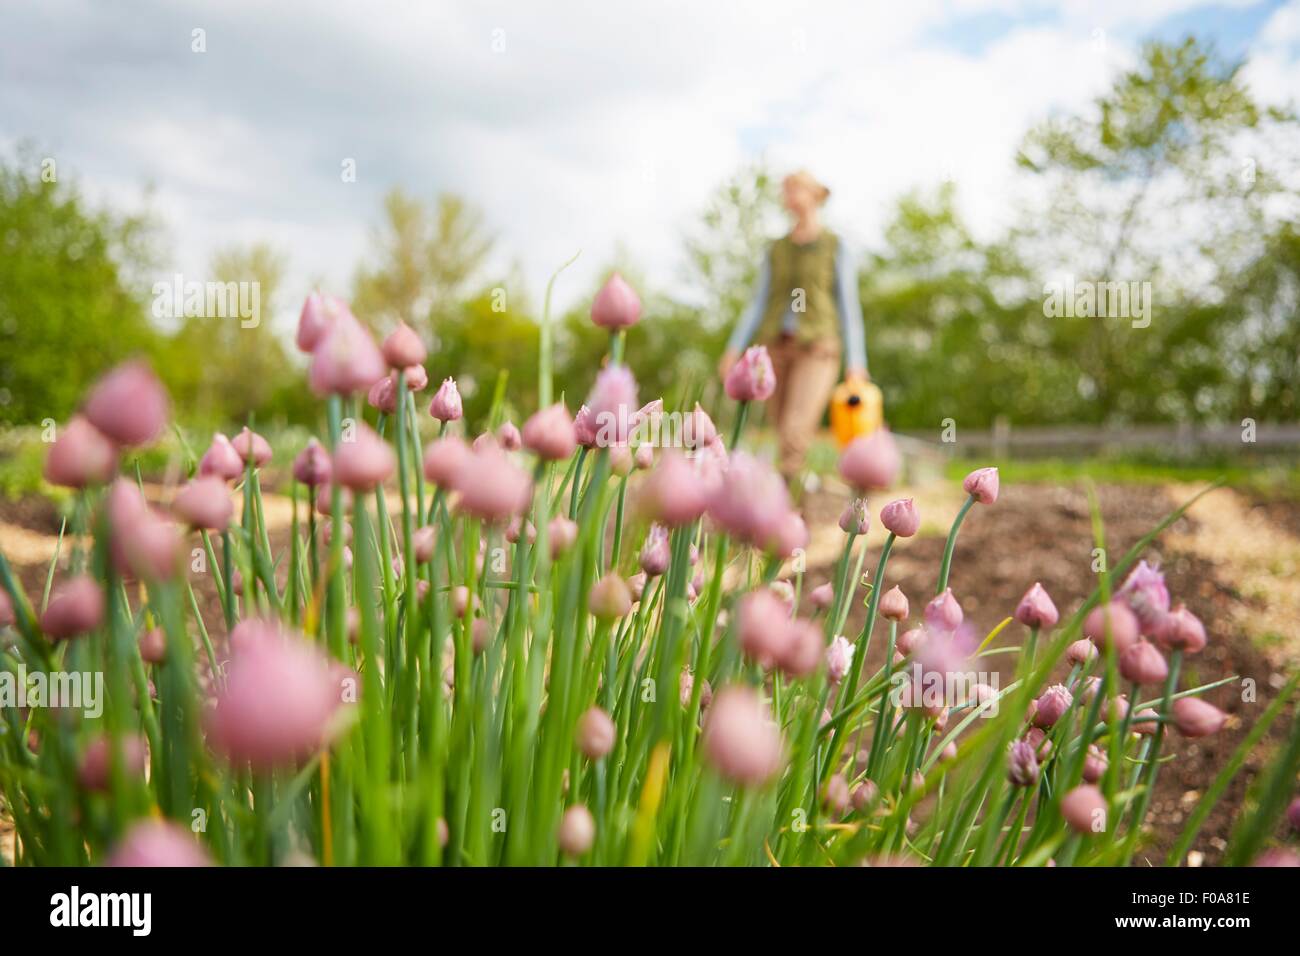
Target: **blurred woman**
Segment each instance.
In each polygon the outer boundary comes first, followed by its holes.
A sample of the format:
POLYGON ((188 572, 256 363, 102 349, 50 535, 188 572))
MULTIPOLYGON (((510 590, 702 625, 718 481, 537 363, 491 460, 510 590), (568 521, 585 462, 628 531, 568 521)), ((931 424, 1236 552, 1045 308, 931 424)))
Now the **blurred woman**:
POLYGON ((779 470, 791 482, 802 469, 805 454, 837 383, 843 358, 846 379, 867 381, 865 345, 854 263, 843 244, 821 221, 821 211, 830 191, 805 170, 786 176, 782 184, 783 204, 794 224, 787 235, 773 243, 763 263, 755 296, 734 330, 718 368, 723 377, 751 341, 768 346, 778 383, 767 408, 779 436, 779 470))

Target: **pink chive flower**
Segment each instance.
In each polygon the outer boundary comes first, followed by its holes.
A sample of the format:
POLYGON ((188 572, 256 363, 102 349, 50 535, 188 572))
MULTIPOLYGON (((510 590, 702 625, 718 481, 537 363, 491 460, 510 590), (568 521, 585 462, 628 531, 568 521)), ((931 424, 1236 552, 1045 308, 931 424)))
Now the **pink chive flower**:
POLYGON ((913 673, 919 677, 922 688, 928 695, 923 702, 926 710, 932 716, 940 716, 947 701, 955 696, 958 683, 969 670, 971 655, 975 649, 977 642, 969 626, 959 628, 954 631, 937 630, 929 626, 924 631, 924 637, 919 647, 913 649, 914 666, 913 673))
POLYGON ((422 366, 427 356, 427 351, 418 334, 408 325, 402 322, 383 341, 381 351, 389 366, 394 369, 404 369, 410 366, 422 366))
POLYGON ((350 310, 345 302, 335 297, 313 292, 306 299, 300 315, 296 333, 296 344, 299 350, 309 354, 313 352, 326 334, 342 316, 352 317, 350 310))
POLYGON ((1251 863, 1251 867, 1284 868, 1291 868, 1300 867, 1300 854, 1286 847, 1275 847, 1266 850, 1262 853, 1251 863))
POLYGON ((869 531, 871 519, 866 498, 854 497, 847 502, 839 518, 839 526, 846 534, 855 535, 865 535, 869 531))
POLYGON ((459 508, 467 513, 488 521, 503 522, 525 511, 531 499, 532 485, 528 473, 516 466, 502 450, 495 446, 488 446, 481 449, 469 451, 454 486, 460 493, 459 508))
MULTIPOLYGON (((679 679, 679 699, 683 707, 689 707, 694 693, 695 677, 689 670, 683 669, 679 679)), ((713 695, 711 685, 707 679, 703 679, 700 688, 699 708, 701 712, 705 711, 711 703, 713 695)))
POLYGON ((737 636, 740 647, 745 656, 765 668, 773 666, 784 654, 789 638, 788 628, 790 611, 788 605, 769 589, 763 588, 751 592, 742 597, 737 606, 737 636))
POLYGON ((994 467, 986 467, 977 469, 969 473, 963 481, 963 490, 980 504, 991 505, 996 502, 999 492, 999 476, 998 469, 994 467))
POLYGON ((1170 606, 1170 599, 1163 573, 1145 561, 1140 561, 1136 568, 1131 572, 1118 592, 1118 598, 1126 602, 1139 621, 1141 635, 1152 636, 1160 633, 1170 606))
POLYGON ((1139 625, 1136 617, 1126 604, 1118 600, 1112 600, 1108 605, 1095 607, 1086 617, 1082 628, 1084 636, 1090 639, 1100 649, 1104 650, 1107 645, 1107 634, 1113 640, 1117 651, 1121 652, 1138 640, 1139 632, 1139 625))
MULTIPOLYGON (((922 627, 913 627, 897 637, 896 649, 899 654, 905 656, 913 653, 921 648, 929 637, 930 633, 926 628, 922 627)), ((882 605, 884 600, 882 596, 882 605)))
POLYGON ((848 672, 853 657, 854 647, 844 636, 837 636, 826 649, 826 660, 828 680, 833 686, 837 686, 848 672))
POLYGON ((776 663, 785 674, 793 678, 801 678, 813 674, 826 655, 827 646, 823 634, 823 629, 810 621, 801 619, 786 621, 783 644, 776 663))
POLYGON ((1039 760, 1044 761, 1052 754, 1053 746, 1050 737, 1040 728, 1030 728, 1025 734, 1023 739, 1030 744, 1039 760))
POLYGON ((590 760, 598 760, 610 753, 614 746, 617 734, 616 727, 609 715, 598 706, 593 706, 582 714, 578 722, 575 735, 579 750, 590 760))
POLYGON ((901 457, 891 431, 882 427, 868 436, 861 436, 853 440, 841 455, 838 466, 840 474, 849 484, 861 492, 886 489, 896 481, 901 467, 901 457))
POLYGON ((603 447, 625 444, 632 430, 632 419, 638 407, 637 386, 631 371, 624 365, 609 365, 599 372, 587 403, 595 429, 595 446, 603 447))
POLYGON ((1208 736, 1218 732, 1226 722, 1227 716, 1222 710, 1199 698, 1193 697, 1184 697, 1173 702, 1172 713, 1175 726, 1184 737, 1195 738, 1208 736))
POLYGON ((227 677, 210 717, 209 736, 215 747, 234 763, 246 762, 259 771, 294 764, 328 745, 337 727, 335 716, 343 705, 345 680, 356 680, 307 641, 292 634, 268 633, 242 642, 227 669, 227 677))
POLYGON ((562 853, 570 857, 580 857, 587 853, 594 844, 596 836, 596 826, 594 818, 586 806, 579 804, 569 807, 564 813, 557 834, 557 843, 562 853))
POLYGON ((952 594, 951 588, 946 588, 944 592, 930 601, 924 610, 924 619, 928 627, 942 631, 953 632, 960 626, 964 618, 960 605, 952 594))
POLYGON ((587 448, 595 447, 597 438, 597 429, 594 414, 589 406, 584 403, 580 407, 573 420, 573 425, 576 443, 587 448))
POLYGON ((198 471, 199 476, 214 476, 225 481, 237 480, 244 474, 244 463, 239 453, 225 434, 219 432, 214 434, 212 441, 199 462, 198 471))
POLYGON ((472 452, 462 439, 456 436, 447 436, 437 440, 429 445, 425 452, 423 466, 426 477, 439 486, 445 488, 457 488, 459 477, 472 456, 472 452))
MULTIPOLYGON (((315 509, 321 516, 332 517, 332 496, 333 490, 336 486, 331 480, 317 488, 315 500, 315 509)), ((353 504, 353 496, 351 491, 344 486, 340 490, 340 502, 344 513, 351 511, 353 504)))
POLYGON ((214 864, 188 829, 172 822, 149 818, 134 823, 106 861, 105 866, 116 868, 208 867, 214 864))
POLYGON ((1206 633, 1202 622, 1181 603, 1166 616, 1155 639, 1163 647, 1169 650, 1180 650, 1187 654, 1195 654, 1204 649, 1207 643, 1206 633))
POLYGON ((909 603, 905 595, 897 585, 881 595, 878 611, 886 619, 897 622, 905 621, 908 617, 910 610, 909 603))
POLYGON ((371 386, 367 394, 367 402, 370 406, 387 415, 392 415, 396 413, 397 405, 397 384, 393 375, 388 375, 381 379, 371 386))
POLYGON ((744 452, 737 452, 731 456, 721 481, 709 498, 708 513, 716 523, 730 534, 757 547, 766 547, 778 534, 783 517, 790 509, 789 495, 784 481, 768 464, 744 452))
POLYGON ((78 781, 84 789, 101 791, 107 790, 110 784, 112 763, 120 758, 124 777, 143 780, 148 757, 144 737, 137 735, 129 735, 120 740, 120 750, 115 754, 112 740, 105 734, 94 738, 87 746, 82 755, 78 770, 78 781))
POLYGON ((664 414, 662 397, 646 403, 632 416, 632 427, 637 438, 642 441, 648 441, 657 437, 657 430, 660 426, 664 414))
POLYGON ((551 556, 553 560, 573 546, 577 539, 578 529, 577 523, 563 515, 556 515, 548 525, 548 537, 551 556))
POLYGON ((708 502, 705 486, 698 473, 680 453, 670 449, 664 452, 657 467, 648 473, 641 485, 638 494, 638 509, 648 519, 672 528, 692 522, 703 513, 708 502))
POLYGON ((720 439, 715 424, 697 401, 694 408, 683 420, 681 441, 684 446, 691 450, 699 450, 712 445, 720 439))
POLYGON ((1066 652, 1067 660, 1073 664, 1083 665, 1097 657, 1098 652, 1096 646, 1090 641, 1086 639, 1080 639, 1070 644, 1066 652))
POLYGON ((669 566, 670 558, 669 536, 666 528, 659 524, 652 524, 650 528, 640 554, 640 566, 648 577, 655 577, 663 574, 669 566))
POLYGON ((632 451, 627 444, 618 444, 609 447, 610 465, 612 474, 619 477, 625 477, 633 471, 633 458, 632 451))
MULTIPOLYGON (((408 391, 414 393, 419 392, 426 388, 429 382, 428 373, 424 366, 420 364, 404 367, 403 373, 408 391)), ((394 378, 397 372, 393 372, 394 378)))
POLYGON ((246 465, 251 457, 254 465, 259 468, 264 466, 272 460, 273 453, 268 441, 261 435, 251 431, 246 425, 232 441, 231 445, 246 465))
POLYGON ((233 513, 233 505, 225 481, 215 476, 195 478, 177 493, 172 504, 172 511, 186 524, 193 528, 221 531, 227 528, 233 513))
POLYGON ((563 403, 556 403, 535 413, 525 422, 521 436, 522 445, 545 461, 567 460, 576 450, 577 436, 573 423, 563 403))
POLYGON ((358 421, 350 438, 340 441, 335 450, 332 464, 334 480, 355 492, 371 491, 390 477, 396 469, 396 457, 391 447, 368 425, 358 421))
POLYGON ((1070 691, 1062 684, 1056 684, 1047 688, 1036 701, 1033 711, 1033 724, 1037 727, 1045 729, 1054 725, 1068 710, 1073 702, 1073 697, 1070 691))
POLYGON ((814 588, 809 594, 809 601, 813 608, 817 610, 826 610, 832 605, 834 598, 834 591, 831 582, 827 582, 814 588))
POLYGON ((323 334, 313 349, 309 375, 311 388, 318 395, 340 394, 344 395, 367 390, 388 373, 387 364, 367 329, 349 311, 341 314, 323 334))
POLYGON ((1011 746, 1008 764, 1008 778, 1014 786, 1027 787, 1036 785, 1039 778, 1040 768, 1033 744, 1025 740, 1018 740, 1011 746))
POLYGON ((84 416, 98 431, 120 446, 142 446, 154 441, 165 428, 169 414, 169 401, 165 390, 149 366, 142 362, 132 361, 114 368, 94 385, 85 403, 84 416))
POLYGON ((793 585, 788 580, 774 580, 768 586, 768 590, 780 599, 784 607, 784 615, 788 617, 793 615, 795 607, 795 594, 793 585))
POLYGON ((161 628, 152 628, 143 632, 139 641, 139 651, 142 659, 145 663, 160 664, 165 661, 167 651, 165 634, 161 628))
POLYGON ((94 631, 102 623, 105 612, 105 595, 100 585, 88 575, 71 577, 55 588, 46 609, 40 619, 41 630, 53 641, 63 640, 94 631))
POLYGON ((792 558, 809 544, 811 536, 804 519, 797 511, 790 510, 781 518, 776 534, 768 547, 778 557, 784 560, 792 558))
POLYGON ((1168 666, 1164 658, 1153 644, 1139 639, 1121 653, 1119 659, 1119 669, 1122 676, 1127 680, 1140 685, 1162 684, 1168 675, 1168 666))
POLYGON ((702 744, 706 758, 723 776, 743 786, 761 786, 781 771, 784 761, 784 747, 780 731, 772 717, 768 705, 754 689, 742 686, 728 686, 716 692, 710 705, 704 727, 702 744))
POLYGON ((63 429, 49 451, 44 468, 44 478, 52 484, 78 489, 107 482, 113 475, 117 466, 118 456, 117 447, 82 416, 74 416, 63 429))
POLYGON ((177 528, 159 515, 150 507, 136 485, 124 478, 119 478, 111 485, 106 501, 106 509, 110 531, 110 555, 119 574, 125 577, 133 575, 152 580, 168 579, 176 569, 180 553, 181 539, 177 528))
POLYGON ((1098 788, 1089 784, 1083 784, 1069 791, 1061 798, 1060 809, 1063 817, 1068 825, 1078 833, 1084 834, 1104 832, 1107 826, 1107 804, 1104 796, 1098 788))
POLYGON ((1156 719, 1158 715, 1154 709, 1146 708, 1139 711, 1133 716, 1130 728, 1134 733, 1147 736, 1154 735, 1159 725, 1156 719))
POLYGON ((642 305, 636 293, 618 272, 614 272, 609 276, 596 295, 591 310, 591 320, 597 326, 612 331, 628 328, 637 323, 641 315, 642 305))
POLYGON ((431 560, 434 554, 437 538, 436 528, 426 525, 414 531, 412 541, 415 557, 417 563, 426 563, 431 560))
POLYGON ((1289 804, 1286 816, 1291 827, 1295 830, 1300 831, 1300 797, 1297 797, 1289 804))
POLYGON ((506 421, 498 429, 496 435, 498 442, 505 451, 518 451, 522 446, 522 437, 518 428, 513 423, 506 421))
POLYGON ((1049 629, 1055 626, 1059 619, 1059 613, 1051 598, 1039 582, 1035 582, 1022 598, 1015 612, 1015 619, 1024 626, 1034 628, 1049 629))
POLYGON ((834 774, 827 781, 823 788, 822 797, 823 803, 831 817, 840 817, 846 812, 850 804, 851 796, 848 782, 844 774, 834 774))
POLYGON ((738 402, 765 401, 772 396, 776 386, 776 380, 771 359, 766 348, 762 346, 754 346, 747 349, 729 370, 725 380, 725 391, 730 398, 738 402))
POLYGON ((589 595, 588 604, 590 612, 600 620, 609 621, 624 617, 631 611, 632 597, 627 585, 616 573, 610 572, 605 575, 593 586, 589 595))
POLYGON ((648 443, 643 443, 636 448, 633 457, 633 461, 635 469, 640 470, 647 470, 654 466, 654 447, 648 443))
POLYGON ((1102 779, 1108 767, 1108 762, 1103 752, 1094 744, 1090 744, 1084 760, 1082 771, 1082 777, 1086 783, 1095 784, 1102 779))
POLYGON ((295 480, 311 488, 329 485, 332 475, 332 464, 328 453, 315 438, 311 438, 303 449, 294 460, 292 469, 295 480))
POLYGON ((428 413, 434 418, 444 423, 460 419, 463 414, 463 407, 461 398, 455 378, 447 377, 432 398, 428 413))
POLYGON ((881 524, 889 531, 898 537, 905 538, 913 536, 919 531, 920 518, 919 513, 912 498, 896 499, 888 503, 881 509, 880 516, 881 524))

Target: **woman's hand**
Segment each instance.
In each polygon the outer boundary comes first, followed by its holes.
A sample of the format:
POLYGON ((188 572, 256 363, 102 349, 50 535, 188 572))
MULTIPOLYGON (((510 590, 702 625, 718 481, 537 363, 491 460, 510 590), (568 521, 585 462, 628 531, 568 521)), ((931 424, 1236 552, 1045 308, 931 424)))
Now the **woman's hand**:
POLYGON ((732 367, 739 358, 739 354, 735 350, 727 349, 720 358, 718 366, 718 373, 720 378, 725 380, 732 367))

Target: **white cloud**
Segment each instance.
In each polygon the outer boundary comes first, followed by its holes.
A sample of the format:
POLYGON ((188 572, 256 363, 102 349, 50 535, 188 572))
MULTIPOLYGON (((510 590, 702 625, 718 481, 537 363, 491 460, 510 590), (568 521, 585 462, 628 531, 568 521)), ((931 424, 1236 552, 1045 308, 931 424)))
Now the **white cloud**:
MULTIPOLYGON (((481 205, 501 239, 500 264, 520 261, 535 299, 550 270, 580 247, 584 258, 558 291, 562 304, 589 291, 594 272, 623 244, 653 284, 671 288, 680 276, 680 237, 710 189, 758 148, 780 165, 809 165, 836 188, 831 217, 852 241, 873 242, 891 201, 904 189, 954 176, 976 228, 994 229, 1015 198, 1011 158, 1025 127, 1053 108, 1080 108, 1133 56, 1113 38, 1098 52, 1091 32, 1140 29, 1199 0, 1071 0, 1060 6, 1032 0, 959 0, 955 3, 759 2, 740 5, 663 0, 652 4, 491 2, 459 6, 393 0, 324 4, 293 0, 272 6, 246 0, 182 7, 157 0, 128 17, 87 1, 65 0, 11 10, 0 44, 0 141, 34 138, 95 195, 131 207, 149 182, 174 240, 174 267, 200 276, 216 246, 266 237, 287 247, 295 299, 317 278, 346 291, 386 188, 398 184, 425 196, 451 189, 481 205), (943 31, 994 14, 1013 23, 998 35, 969 45, 943 31), (356 158, 358 183, 340 182, 340 161, 356 158), (190 52, 190 30, 207 30, 207 53, 190 52)), ((1297 89, 1296 3, 1272 16, 1249 74, 1261 95, 1283 97, 1297 89)))

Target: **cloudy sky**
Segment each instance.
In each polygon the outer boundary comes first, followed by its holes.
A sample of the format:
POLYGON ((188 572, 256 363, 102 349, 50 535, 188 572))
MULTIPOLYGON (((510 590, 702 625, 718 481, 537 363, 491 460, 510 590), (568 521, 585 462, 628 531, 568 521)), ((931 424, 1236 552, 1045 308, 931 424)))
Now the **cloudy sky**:
POLYGON ((202 280, 212 249, 235 242, 272 240, 290 255, 289 299, 297 299, 314 283, 346 293, 386 190, 397 184, 425 197, 452 190, 480 205, 498 236, 501 263, 519 261, 535 299, 551 269, 580 248, 584 256, 558 292, 563 301, 588 293, 593 271, 624 249, 653 285, 674 290, 681 281, 680 241, 712 187, 746 160, 764 155, 778 170, 806 164, 835 189, 828 218, 854 243, 870 246, 893 199, 906 188, 952 178, 976 227, 994 229, 1014 197, 1012 152, 1028 124, 1054 110, 1081 108, 1132 60, 1143 37, 1211 36, 1228 56, 1250 56, 1249 81, 1262 100, 1280 102, 1300 97, 1300 0, 1062 0, 799 0, 643 0, 438 2, 434 0, 211 0, 207 1, 0 0, 0 150, 28 140, 97 201, 132 210, 147 203, 166 225, 172 268, 202 280), (342 167, 355 160, 356 182, 343 182, 342 167), (197 29, 207 50, 195 52, 197 29))

